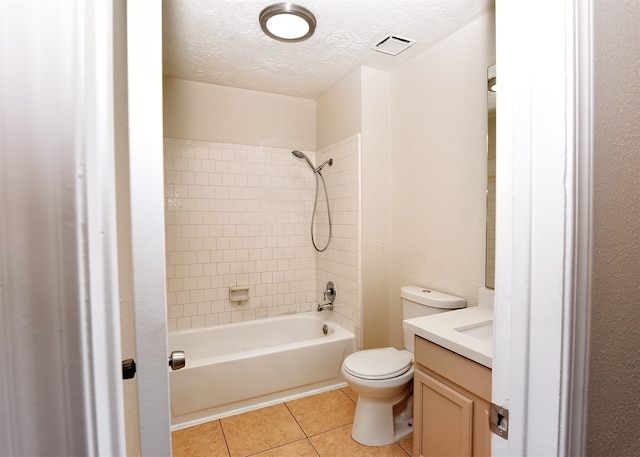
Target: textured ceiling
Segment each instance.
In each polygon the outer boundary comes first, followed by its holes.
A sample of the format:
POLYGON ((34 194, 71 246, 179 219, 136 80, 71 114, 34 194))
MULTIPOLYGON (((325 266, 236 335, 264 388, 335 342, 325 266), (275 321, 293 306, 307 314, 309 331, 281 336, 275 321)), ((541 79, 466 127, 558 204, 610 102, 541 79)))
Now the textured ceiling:
POLYGON ((173 77, 221 85, 309 98, 315 98, 353 69, 362 65, 389 71, 493 8, 493 0, 300 0, 296 2, 314 12, 317 22, 316 32, 310 40, 297 43, 283 43, 269 38, 262 32, 258 20, 259 13, 265 7, 279 1, 259 0, 163 0, 163 39, 164 75, 173 77), (414 46, 396 56, 392 56, 375 51, 369 48, 389 33, 418 40, 414 46))

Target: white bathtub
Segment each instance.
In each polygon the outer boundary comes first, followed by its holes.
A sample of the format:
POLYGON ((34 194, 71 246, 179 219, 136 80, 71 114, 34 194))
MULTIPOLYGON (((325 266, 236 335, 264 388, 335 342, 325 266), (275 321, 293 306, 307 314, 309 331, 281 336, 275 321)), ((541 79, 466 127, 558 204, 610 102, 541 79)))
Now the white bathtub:
POLYGON ((172 429, 177 429, 346 385, 340 374, 341 365, 345 357, 355 350, 355 336, 333 322, 322 319, 321 313, 312 312, 186 331, 170 332, 169 337, 169 351, 182 350, 186 353, 186 366, 179 371, 170 371, 170 396, 172 415, 172 429), (327 334, 322 333, 325 323, 329 329, 327 334))

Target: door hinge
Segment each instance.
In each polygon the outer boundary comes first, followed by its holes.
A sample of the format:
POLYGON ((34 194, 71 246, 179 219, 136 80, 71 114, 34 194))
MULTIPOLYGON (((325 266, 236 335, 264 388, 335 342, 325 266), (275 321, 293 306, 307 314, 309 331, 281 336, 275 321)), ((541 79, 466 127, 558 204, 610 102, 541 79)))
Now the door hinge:
POLYGON ((127 359, 122 361, 122 375, 123 379, 130 379, 134 378, 136 371, 136 364, 134 360, 132 359, 127 359))
POLYGON ((490 428, 491 432, 501 437, 506 440, 508 439, 508 430, 509 414, 509 410, 503 407, 491 403, 490 414, 490 428))

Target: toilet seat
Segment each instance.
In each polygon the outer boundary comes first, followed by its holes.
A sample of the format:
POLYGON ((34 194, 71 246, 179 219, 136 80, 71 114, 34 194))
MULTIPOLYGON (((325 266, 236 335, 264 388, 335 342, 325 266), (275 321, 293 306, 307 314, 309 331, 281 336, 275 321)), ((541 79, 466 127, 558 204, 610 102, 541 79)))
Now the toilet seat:
POLYGON ((391 347, 386 348, 374 349, 360 351, 352 354, 345 358, 343 365, 345 371, 353 376, 364 379, 373 380, 381 380, 394 378, 400 376, 409 371, 413 363, 413 358, 411 354, 406 351, 400 351, 391 347))

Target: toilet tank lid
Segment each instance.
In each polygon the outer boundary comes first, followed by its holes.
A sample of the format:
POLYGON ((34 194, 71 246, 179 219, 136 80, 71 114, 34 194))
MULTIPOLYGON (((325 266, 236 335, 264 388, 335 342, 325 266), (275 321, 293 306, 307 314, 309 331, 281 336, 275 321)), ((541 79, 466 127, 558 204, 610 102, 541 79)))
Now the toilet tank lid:
POLYGON ((426 287, 412 285, 410 286, 405 286, 401 288, 401 298, 420 304, 436 308, 453 309, 463 308, 467 305, 465 299, 434 290, 426 287))

